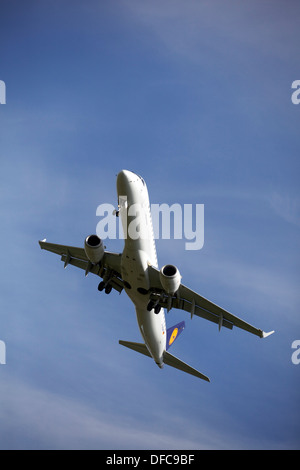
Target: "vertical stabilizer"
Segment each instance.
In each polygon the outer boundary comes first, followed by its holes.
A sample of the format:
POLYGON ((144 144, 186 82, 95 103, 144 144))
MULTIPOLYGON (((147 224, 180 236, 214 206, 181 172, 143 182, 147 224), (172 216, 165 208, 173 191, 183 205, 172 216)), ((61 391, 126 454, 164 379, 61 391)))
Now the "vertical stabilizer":
POLYGON ((168 329, 167 328, 167 333, 166 350, 168 350, 178 336, 181 334, 185 327, 185 322, 183 321, 174 326, 168 329))

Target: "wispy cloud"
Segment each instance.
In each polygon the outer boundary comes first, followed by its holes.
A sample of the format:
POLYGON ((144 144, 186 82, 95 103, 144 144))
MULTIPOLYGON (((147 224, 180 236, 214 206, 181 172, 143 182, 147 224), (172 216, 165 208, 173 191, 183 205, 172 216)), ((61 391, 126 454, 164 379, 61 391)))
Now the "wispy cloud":
POLYGON ((236 431, 224 434, 205 424, 196 426, 188 419, 183 416, 172 413, 167 416, 159 411, 153 410, 153 420, 143 423, 133 417, 124 417, 101 411, 96 407, 67 396, 59 395, 34 386, 13 380, 8 380, 3 384, 0 414, 1 422, 6 424, 2 434, 0 448, 5 449, 215 449, 252 447, 259 448, 268 443, 258 442, 254 439, 239 437, 236 431))
MULTIPOLYGON (((1 441, 1 449, 15 448, 14 441, 17 448, 84 448, 97 449, 102 448, 109 449, 170 448, 197 448, 199 444, 196 439, 184 436, 180 437, 168 432, 164 433, 157 427, 153 428, 153 422, 149 427, 134 419, 127 417, 123 419, 119 416, 101 411, 96 408, 62 395, 57 395, 51 392, 20 383, 7 381, 2 389, 1 423, 6 422, 6 429, 1 441)), ((206 438, 201 445, 205 447, 215 445, 206 438)))
POLYGON ((298 227, 300 227, 300 200, 298 196, 292 196, 286 192, 282 193, 275 191, 267 196, 267 200, 275 214, 285 221, 298 227))
POLYGON ((286 60, 290 58, 289 42, 293 40, 293 34, 295 30, 291 25, 291 20, 295 27, 297 21, 295 15, 290 16, 279 1, 273 3, 272 7, 260 2, 254 2, 241 5, 234 1, 226 2, 219 1, 209 2, 198 2, 190 1, 183 3, 179 0, 173 1, 167 0, 163 2, 125 2, 135 17, 151 29, 169 51, 201 63, 204 57, 207 66, 207 54, 211 54, 211 65, 218 55, 222 62, 234 57, 239 59, 239 65, 246 65, 250 57, 244 54, 245 48, 261 53, 265 56, 272 56, 286 60), (221 51, 225 52, 224 58, 220 56, 221 51), (282 34, 278 36, 278 28, 282 34), (210 32, 215 31, 213 36, 210 32))

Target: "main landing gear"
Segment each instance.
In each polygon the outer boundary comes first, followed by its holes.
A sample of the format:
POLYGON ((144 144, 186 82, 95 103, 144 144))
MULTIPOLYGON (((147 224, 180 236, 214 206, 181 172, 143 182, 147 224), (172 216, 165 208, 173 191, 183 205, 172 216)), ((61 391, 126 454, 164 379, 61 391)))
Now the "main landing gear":
POLYGON ((113 278, 114 277, 114 273, 111 269, 107 269, 104 274, 103 279, 99 284, 98 287, 98 289, 101 293, 101 291, 105 290, 105 293, 108 294, 111 292, 112 288, 112 286, 110 282, 113 278))
POLYGON ((105 293, 108 294, 111 292, 112 288, 113 287, 109 284, 107 284, 103 281, 101 281, 98 286, 98 290, 101 291, 105 290, 105 293))

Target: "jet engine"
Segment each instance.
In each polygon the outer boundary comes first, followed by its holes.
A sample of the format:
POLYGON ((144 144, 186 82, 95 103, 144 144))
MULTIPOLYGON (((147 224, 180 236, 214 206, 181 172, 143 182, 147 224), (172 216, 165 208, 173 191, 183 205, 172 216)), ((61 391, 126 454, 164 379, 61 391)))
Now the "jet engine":
POLYGON ((85 240, 84 248, 87 258, 94 264, 95 264, 99 263, 102 259, 104 255, 104 248, 102 240, 96 235, 89 235, 85 240))
POLYGON ((179 288, 181 283, 181 276, 179 271, 176 266, 172 265, 166 265, 161 268, 160 273, 160 279, 162 286, 166 293, 170 294, 174 294, 179 288))

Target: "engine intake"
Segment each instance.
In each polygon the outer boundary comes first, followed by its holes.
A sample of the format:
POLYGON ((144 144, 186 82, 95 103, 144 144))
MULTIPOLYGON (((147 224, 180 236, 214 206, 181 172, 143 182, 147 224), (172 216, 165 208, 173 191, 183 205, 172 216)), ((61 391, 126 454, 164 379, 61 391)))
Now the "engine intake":
POLYGON ((179 271, 177 267, 173 265, 166 265, 161 268, 160 273, 160 279, 162 286, 166 293, 171 294, 173 294, 179 289, 181 281, 181 276, 179 271))
POLYGON ((96 235, 89 235, 85 240, 84 248, 87 258, 94 264, 95 264, 99 263, 102 259, 104 255, 104 247, 101 239, 96 235))

